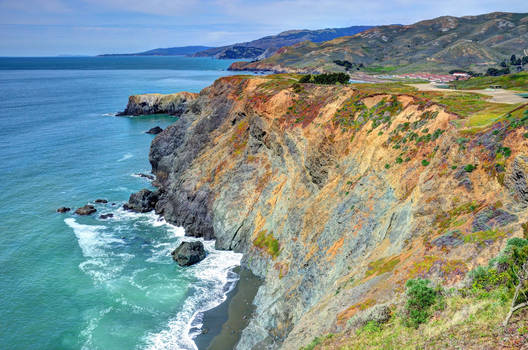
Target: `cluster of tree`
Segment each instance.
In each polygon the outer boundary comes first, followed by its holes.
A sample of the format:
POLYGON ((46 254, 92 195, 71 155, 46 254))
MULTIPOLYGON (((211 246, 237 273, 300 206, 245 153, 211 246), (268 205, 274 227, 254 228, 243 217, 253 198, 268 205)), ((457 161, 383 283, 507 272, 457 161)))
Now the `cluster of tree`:
POLYGON ((511 72, 509 67, 508 67, 501 69, 493 68, 489 68, 486 73, 487 76, 499 76, 504 75, 512 73, 511 72))
POLYGON ((362 63, 358 64, 349 62, 351 61, 343 60, 334 60, 334 62, 336 65, 344 67, 346 71, 348 71, 354 68, 357 70, 359 70, 365 66, 362 63))
POLYGON ((508 65, 513 66, 522 66, 528 64, 528 56, 518 57, 514 54, 510 57, 509 65, 508 63, 505 59, 500 65, 503 67, 507 67, 508 65))
POLYGON ((344 73, 327 73, 323 74, 311 75, 310 74, 302 76, 298 83, 304 83, 325 84, 334 84, 338 83, 343 84, 347 84, 350 78, 348 74, 344 73))

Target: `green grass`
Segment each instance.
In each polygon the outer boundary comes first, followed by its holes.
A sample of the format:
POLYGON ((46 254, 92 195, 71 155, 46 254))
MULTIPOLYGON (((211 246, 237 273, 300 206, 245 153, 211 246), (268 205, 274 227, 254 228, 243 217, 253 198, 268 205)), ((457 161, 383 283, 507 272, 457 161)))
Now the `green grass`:
POLYGON ((488 88, 492 85, 499 85, 506 89, 509 89, 519 91, 528 91, 528 72, 522 72, 520 73, 512 74, 496 77, 477 77, 464 81, 459 81, 453 82, 454 86, 458 89, 483 89, 488 88))
POLYGON ((263 250, 268 254, 274 259, 279 255, 280 247, 278 240, 273 237, 273 233, 267 233, 267 230, 263 230, 258 233, 257 237, 254 241, 254 246, 263 250))

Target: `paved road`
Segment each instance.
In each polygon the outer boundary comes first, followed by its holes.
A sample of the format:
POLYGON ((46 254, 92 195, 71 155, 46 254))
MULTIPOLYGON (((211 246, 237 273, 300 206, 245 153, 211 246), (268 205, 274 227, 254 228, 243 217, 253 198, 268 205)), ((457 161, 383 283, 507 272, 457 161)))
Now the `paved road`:
POLYGON ((447 92, 451 91, 468 92, 481 94, 491 96, 490 102, 512 104, 524 103, 528 103, 528 99, 520 97, 514 91, 502 89, 495 89, 473 90, 462 90, 444 89, 436 87, 434 84, 430 83, 422 84, 407 84, 414 87, 421 91, 440 91, 447 92))

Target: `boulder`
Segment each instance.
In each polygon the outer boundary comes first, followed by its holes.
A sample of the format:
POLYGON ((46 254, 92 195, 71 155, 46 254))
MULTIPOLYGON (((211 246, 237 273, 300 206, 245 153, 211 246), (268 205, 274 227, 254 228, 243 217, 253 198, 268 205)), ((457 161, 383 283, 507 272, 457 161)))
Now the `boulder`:
POLYGON ((70 211, 71 209, 72 208, 65 207, 61 207, 56 210, 59 213, 65 213, 70 211))
POLYGON ((100 215, 100 219, 105 219, 112 218, 114 215, 111 213, 107 213, 109 214, 104 214, 100 215))
POLYGON ((97 211, 93 205, 88 205, 88 204, 84 206, 79 208, 75 211, 75 214, 80 215, 90 215, 96 212, 97 211))
POLYGON ((158 191, 153 192, 147 189, 143 189, 138 192, 131 194, 128 203, 124 204, 123 208, 131 211, 143 213, 148 212, 153 210, 159 198, 159 194, 158 191))
POLYGON ((171 254, 174 260, 181 266, 189 266, 197 263, 201 261, 206 257, 206 253, 202 242, 198 241, 193 241, 189 242, 182 242, 179 247, 174 250, 171 254))
POLYGON ((156 135, 162 132, 164 130, 160 127, 158 126, 152 128, 145 132, 148 134, 152 134, 156 135))
POLYGON ((95 203, 102 203, 104 204, 109 202, 105 199, 97 199, 96 198, 95 203))
POLYGON ((372 321, 381 324, 388 322, 391 316, 391 311, 388 305, 384 304, 378 304, 361 312, 357 314, 348 321, 349 326, 353 328, 358 328, 363 326, 372 321))

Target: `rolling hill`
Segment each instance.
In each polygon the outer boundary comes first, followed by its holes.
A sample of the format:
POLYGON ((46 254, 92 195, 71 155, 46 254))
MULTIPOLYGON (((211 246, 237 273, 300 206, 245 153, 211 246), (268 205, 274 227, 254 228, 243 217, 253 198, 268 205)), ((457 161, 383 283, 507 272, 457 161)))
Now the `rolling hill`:
POLYGON ((208 49, 194 54, 194 56, 201 57, 214 57, 222 59, 237 59, 241 58, 252 59, 259 57, 268 57, 272 55, 282 47, 289 46, 305 41, 318 42, 322 42, 334 39, 340 37, 354 35, 373 27, 371 26, 353 26, 344 28, 333 28, 317 30, 292 30, 283 32, 277 35, 268 36, 248 42, 241 43, 220 47, 208 49))
POLYGON ((528 14, 496 12, 477 16, 455 17, 446 16, 402 26, 390 25, 376 27, 352 36, 338 38, 321 43, 305 42, 282 48, 274 56, 255 62, 236 62, 230 69, 235 70, 270 70, 282 72, 305 72, 344 71, 345 67, 335 64, 336 60, 351 62, 352 69, 383 72, 397 72, 401 73, 417 71, 444 72, 454 68, 461 68, 482 71, 491 66, 497 65, 501 60, 509 58, 513 54, 522 55, 524 50, 528 49, 528 14))

